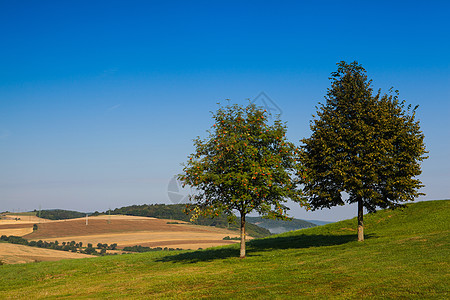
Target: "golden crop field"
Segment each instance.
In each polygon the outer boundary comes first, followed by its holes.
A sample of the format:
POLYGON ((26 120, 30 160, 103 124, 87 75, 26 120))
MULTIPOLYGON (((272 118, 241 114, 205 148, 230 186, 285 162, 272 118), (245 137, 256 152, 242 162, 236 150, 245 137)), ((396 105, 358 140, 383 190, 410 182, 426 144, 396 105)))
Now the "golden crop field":
MULTIPOLYGON (((206 248, 214 246, 224 245, 239 242, 232 240, 222 240, 226 236, 235 237, 240 234, 236 231, 207 226, 192 225, 186 222, 146 217, 116 215, 106 216, 98 216, 86 218, 53 221, 26 216, 21 216, 19 220, 15 220, 15 216, 9 215, 9 220, 0 220, 0 235, 12 235, 21 236, 29 241, 34 240, 66 242, 74 241, 81 242, 85 245, 89 243, 96 245, 100 243, 117 244, 119 248, 137 245, 152 247, 191 249, 206 248), (33 231, 33 224, 38 225, 38 230, 33 231), (169 224, 177 221, 178 224, 169 224)), ((2 243, 0 250, 0 259, 4 261, 21 261, 48 260, 53 253, 57 259, 63 251, 51 251, 45 254, 45 258, 34 258, 42 254, 33 254, 38 250, 48 250, 31 247, 21 246, 16 259, 12 259, 11 255, 16 251, 12 247, 18 245, 6 245, 2 243), (27 257, 22 247, 29 248, 28 260, 23 257, 27 257)))

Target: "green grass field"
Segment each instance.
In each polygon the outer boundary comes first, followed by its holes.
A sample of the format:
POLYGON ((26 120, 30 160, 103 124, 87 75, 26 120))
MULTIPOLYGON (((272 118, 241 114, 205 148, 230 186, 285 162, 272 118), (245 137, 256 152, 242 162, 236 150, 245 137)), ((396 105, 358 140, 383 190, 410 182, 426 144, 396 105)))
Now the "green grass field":
POLYGON ((238 245, 215 248, 198 251, 154 252, 87 259, 0 266, 0 298, 113 298, 117 297, 136 298, 244 298, 292 298, 299 297, 322 298, 417 298, 449 299, 449 268, 449 238, 450 200, 414 203, 402 210, 387 210, 365 216, 366 242, 356 242, 356 220, 354 219, 252 241, 248 245, 248 258, 240 260, 238 245))

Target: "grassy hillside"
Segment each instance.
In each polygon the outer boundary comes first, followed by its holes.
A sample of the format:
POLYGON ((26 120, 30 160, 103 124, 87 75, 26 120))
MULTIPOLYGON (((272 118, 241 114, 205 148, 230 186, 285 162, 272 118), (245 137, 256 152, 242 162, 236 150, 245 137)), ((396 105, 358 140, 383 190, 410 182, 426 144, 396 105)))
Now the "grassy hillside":
POLYGON ((305 228, 309 228, 317 226, 316 224, 304 220, 298 219, 293 219, 289 221, 279 220, 268 219, 260 217, 246 217, 246 221, 268 230, 273 234, 281 233, 289 231, 297 230, 305 228))
POLYGON ((246 297, 263 298, 300 297, 323 298, 426 298, 449 299, 450 242, 449 235, 450 200, 412 203, 407 209, 393 211, 387 210, 366 216, 366 241, 362 243, 356 241, 356 219, 349 220, 256 240, 249 243, 248 257, 242 260, 238 258, 238 245, 227 246, 200 251, 158 252, 55 262, 46 262, 18 265, 0 265, 0 295, 4 298, 46 298, 50 297, 95 298, 112 297, 205 298, 241 298, 246 297))

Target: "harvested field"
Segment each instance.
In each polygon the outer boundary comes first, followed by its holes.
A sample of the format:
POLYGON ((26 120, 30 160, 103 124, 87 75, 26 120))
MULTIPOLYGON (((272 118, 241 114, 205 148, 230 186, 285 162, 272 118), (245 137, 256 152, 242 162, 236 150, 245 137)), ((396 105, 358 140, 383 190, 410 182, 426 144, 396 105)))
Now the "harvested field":
POLYGON ((24 263, 46 261, 54 261, 64 259, 71 259, 88 258, 93 256, 83 254, 47 249, 26 246, 6 243, 0 243, 0 259, 3 263, 10 264, 24 263))
POLYGON ((174 220, 170 220, 142 217, 113 215, 107 216, 90 217, 86 226, 86 218, 41 223, 38 230, 24 236, 27 240, 60 241, 73 241, 93 244, 102 243, 110 244, 115 243, 120 247, 139 245, 154 247, 167 247, 189 249, 207 248, 213 246, 224 245, 236 242, 222 239, 226 236, 238 236, 238 232, 212 227, 192 225, 182 221, 176 221, 181 224, 166 224, 169 222, 174 222, 174 220))
POLYGON ((5 224, 31 224, 47 222, 52 222, 54 221, 45 219, 32 215, 19 215, 8 214, 4 215, 0 215, 0 225, 5 224))
MULTIPOLYGON (((57 240, 61 243, 73 241, 82 242, 86 246, 89 242, 95 246, 99 243, 117 244, 119 248, 138 245, 152 247, 194 249, 237 243, 235 240, 222 240, 226 236, 235 237, 240 234, 236 231, 232 231, 215 227, 192 225, 187 222, 154 218, 130 216, 114 215, 110 216, 103 216, 89 217, 86 226, 86 218, 53 221, 41 219, 33 216, 16 216, 22 218, 16 221, 14 216, 7 216, 14 219, 0 220, 0 235, 8 235, 22 236, 28 240, 41 240, 51 242, 57 240), (33 224, 38 224, 38 230, 33 232, 33 224), (180 224, 166 224, 169 222, 176 222, 180 224)), ((92 256, 75 253, 4 243, 0 243, 0 259, 5 263, 18 263, 88 257, 92 256)))
POLYGON ((225 230, 212 227, 190 225, 181 221, 178 222, 186 224, 166 224, 169 222, 173 222, 173 220, 127 216, 111 216, 111 218, 97 217, 93 217, 89 218, 87 226, 85 218, 58 221, 39 224, 39 229, 35 232, 26 236, 27 239, 45 239, 66 236, 80 236, 118 233, 143 231, 162 232, 189 232, 193 231, 198 232, 229 232, 225 230))
MULTIPOLYGON (((160 232, 152 231, 140 231, 136 232, 118 233, 81 236, 66 236, 57 238, 58 242, 67 241, 83 242, 84 246, 90 243, 94 245, 98 243, 105 243, 109 244, 116 243, 120 249, 127 246, 132 246, 139 245, 151 247, 163 247, 189 249, 207 248, 209 247, 230 244, 238 241, 223 240, 223 238, 231 233, 213 232, 174 232, 164 231, 160 232)), ((56 239, 41 239, 50 242, 56 239)), ((234 231, 231 235, 235 235, 234 231)))
POLYGON ((0 237, 1 235, 12 236, 10 235, 19 236, 23 236, 29 234, 33 232, 33 230, 32 226, 27 226, 29 227, 19 228, 0 228, 0 237))
POLYGON ((55 221, 39 218, 33 215, 18 215, 9 214, 5 215, 0 215, 0 236, 5 235, 9 236, 12 235, 19 236, 23 236, 29 234, 33 232, 33 224, 40 224, 52 222, 56 222, 55 221))

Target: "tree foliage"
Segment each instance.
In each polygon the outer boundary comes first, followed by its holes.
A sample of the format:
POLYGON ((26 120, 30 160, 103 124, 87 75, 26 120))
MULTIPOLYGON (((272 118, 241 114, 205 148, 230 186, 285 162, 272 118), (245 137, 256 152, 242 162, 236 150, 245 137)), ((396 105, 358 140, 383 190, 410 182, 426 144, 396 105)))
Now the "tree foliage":
POLYGON ((214 124, 209 132, 209 136, 203 140, 198 137, 193 141, 196 152, 190 155, 179 178, 183 183, 195 188, 197 192, 190 197, 192 204, 190 209, 194 212, 194 216, 201 215, 219 216, 222 212, 233 219, 235 211, 239 212, 241 219, 241 257, 245 257, 245 216, 254 210, 264 216, 272 218, 287 219, 287 214, 288 207, 284 205, 288 198, 303 204, 298 185, 298 151, 295 146, 286 139, 286 126, 277 118, 272 125, 268 125, 268 113, 252 104, 247 106, 231 105, 219 108, 213 115, 214 124))
POLYGON ((42 210, 40 213, 40 217, 43 218, 53 220, 58 220, 69 219, 80 218, 86 216, 86 214, 81 212, 73 211, 59 209, 56 209, 52 210, 42 210))
POLYGON ((416 107, 412 109, 399 99, 398 92, 390 90, 389 94, 382 95, 380 91, 374 94, 364 68, 356 62, 351 63, 339 62, 337 71, 331 74, 331 86, 328 90, 325 104, 321 104, 311 125, 312 136, 303 140, 301 159, 306 170, 307 180, 304 180, 304 192, 311 205, 312 209, 327 208, 337 205, 344 205, 345 201, 351 203, 358 203, 358 217, 361 212, 360 226, 362 231, 362 211, 364 206, 369 212, 374 212, 376 208, 392 208, 400 206, 400 202, 411 200, 420 195, 418 189, 423 186, 417 176, 421 173, 420 162, 425 158, 424 136, 420 129, 419 122, 415 118, 416 107), (343 199, 343 192, 347 193, 349 199, 343 199))

